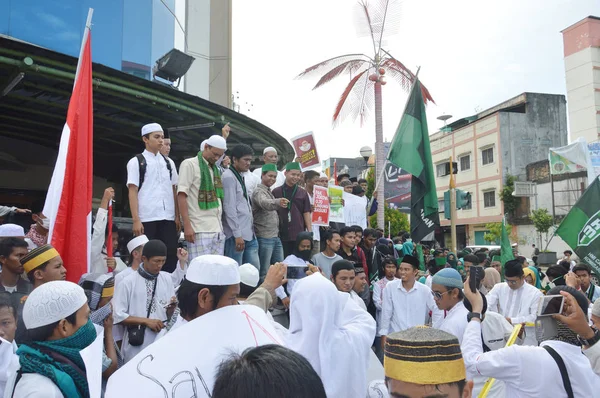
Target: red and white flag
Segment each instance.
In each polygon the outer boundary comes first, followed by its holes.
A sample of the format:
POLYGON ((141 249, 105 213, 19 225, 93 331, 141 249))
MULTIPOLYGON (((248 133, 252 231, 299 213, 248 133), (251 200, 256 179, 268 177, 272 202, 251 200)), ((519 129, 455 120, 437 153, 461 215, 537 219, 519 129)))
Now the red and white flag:
POLYGON ((67 273, 67 280, 77 283, 83 273, 89 272, 90 266, 91 234, 91 215, 93 172, 93 102, 91 44, 90 30, 92 10, 90 9, 83 38, 72 95, 68 106, 67 119, 62 132, 58 155, 44 206, 43 214, 51 220, 48 238, 49 243, 56 248, 63 260, 67 273))

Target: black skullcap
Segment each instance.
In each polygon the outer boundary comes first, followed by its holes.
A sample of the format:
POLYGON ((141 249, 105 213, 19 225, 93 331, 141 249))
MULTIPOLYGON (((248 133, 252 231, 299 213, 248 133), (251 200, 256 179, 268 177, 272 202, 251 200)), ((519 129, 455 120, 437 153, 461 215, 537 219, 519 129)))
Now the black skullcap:
POLYGON ((473 264, 473 265, 477 265, 481 263, 479 256, 477 256, 472 254, 468 254, 463 258, 464 262, 469 262, 473 264))
POLYGON ((506 277, 519 277, 524 275, 522 264, 519 260, 515 259, 516 260, 511 260, 506 262, 504 266, 504 273, 506 277))
POLYGON ((364 192, 365 192, 363 188, 359 185, 353 187, 352 192, 353 195, 358 195, 364 192))
POLYGON ((411 255, 406 255, 402 258, 401 262, 410 264, 416 269, 418 269, 420 264, 420 261, 415 257, 411 255))
POLYGON ((167 247, 162 241, 158 240, 150 240, 145 244, 142 252, 142 256, 145 256, 148 260, 152 257, 163 256, 167 256, 167 247))

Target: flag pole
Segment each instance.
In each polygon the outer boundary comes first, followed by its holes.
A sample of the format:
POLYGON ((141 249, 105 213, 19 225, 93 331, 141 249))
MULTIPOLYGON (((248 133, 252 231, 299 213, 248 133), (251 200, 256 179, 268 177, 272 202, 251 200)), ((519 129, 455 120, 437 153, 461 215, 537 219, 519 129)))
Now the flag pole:
POLYGON ((80 71, 82 56, 83 58, 83 53, 86 41, 87 41, 91 28, 92 22, 91 24, 94 9, 93 8, 89 8, 83 37, 80 49, 79 55, 76 72, 74 82, 74 86, 80 71))
MULTIPOLYGON (((404 108, 401 114, 402 115, 399 124, 401 123, 407 108, 408 102, 412 94, 418 80, 418 75, 420 70, 420 66, 419 66, 413 80, 404 108)), ((385 173, 385 168, 388 162, 387 157, 384 162, 384 166, 381 171, 376 181, 375 187, 373 192, 376 192, 381 182, 382 178, 385 173)), ((397 129, 391 141, 392 145, 396 138, 398 131, 397 129)))

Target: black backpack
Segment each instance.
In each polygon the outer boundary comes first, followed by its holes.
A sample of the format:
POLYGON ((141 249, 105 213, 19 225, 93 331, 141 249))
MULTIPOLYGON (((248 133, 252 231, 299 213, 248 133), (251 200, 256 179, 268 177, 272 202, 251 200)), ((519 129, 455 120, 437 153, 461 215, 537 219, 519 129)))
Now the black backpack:
MULTIPOLYGON (((141 188, 145 178, 146 168, 147 170, 147 164, 143 154, 137 154, 136 157, 138 161, 139 167, 139 178, 138 191, 142 189, 141 188)), ((167 168, 169 172, 170 179, 172 179, 172 169, 171 164, 167 157, 161 154, 166 163, 167 168)))

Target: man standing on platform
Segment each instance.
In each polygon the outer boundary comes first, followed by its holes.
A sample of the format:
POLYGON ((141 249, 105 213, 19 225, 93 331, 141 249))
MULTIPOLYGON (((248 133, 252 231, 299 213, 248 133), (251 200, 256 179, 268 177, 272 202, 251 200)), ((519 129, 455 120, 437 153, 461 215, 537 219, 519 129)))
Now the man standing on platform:
POLYGON ((133 223, 133 232, 135 236, 144 234, 150 239, 160 239, 167 247, 167 260, 162 270, 172 273, 175 269, 177 260, 178 233, 180 229, 179 212, 176 203, 176 187, 178 180, 177 170, 172 160, 164 156, 160 151, 163 145, 164 134, 161 126, 156 123, 151 123, 142 127, 141 133, 145 148, 144 152, 133 157, 127 164, 127 184, 129 191, 129 200, 133 223))
POLYGON ((201 255, 210 254, 223 255, 225 240, 222 223, 222 204, 224 192, 219 169, 216 164, 227 148, 225 138, 214 134, 205 142, 204 149, 194 158, 185 159, 181 164, 178 188, 178 201, 184 225, 184 235, 187 242, 190 261, 201 255))
POLYGON ((302 175, 300 164, 296 162, 290 162, 286 166, 285 184, 273 190, 273 194, 275 198, 285 198, 289 200, 288 208, 283 209, 279 209, 280 235, 284 250, 285 257, 293 253, 296 242, 297 235, 301 232, 307 231, 312 232, 311 207, 309 196, 305 190, 297 185, 302 175))
MULTIPOLYGON (((263 156, 265 165, 268 164, 273 164, 277 168, 278 154, 275 148, 271 147, 268 147, 263 150, 263 156)), ((272 190, 283 185, 285 181, 285 177, 284 173, 278 170, 277 175, 276 181, 271 188, 272 190)), ((262 179, 262 169, 259 167, 252 172, 258 179, 262 179)))

